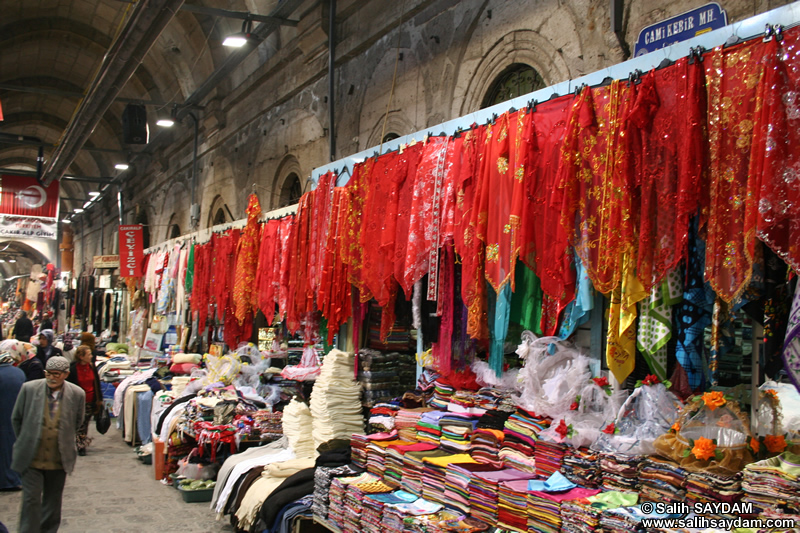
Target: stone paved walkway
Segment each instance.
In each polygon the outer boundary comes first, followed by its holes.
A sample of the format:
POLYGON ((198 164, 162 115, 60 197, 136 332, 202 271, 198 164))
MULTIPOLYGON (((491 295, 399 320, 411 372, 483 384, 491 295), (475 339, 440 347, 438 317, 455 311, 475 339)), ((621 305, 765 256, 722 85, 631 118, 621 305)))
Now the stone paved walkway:
MULTIPOLYGON (((185 503, 178 491, 155 480, 152 466, 145 466, 137 459, 133 449, 123 442, 121 434, 113 426, 105 436, 89 431, 94 440, 86 457, 80 457, 72 475, 68 476, 64 492, 61 533, 105 532, 110 533, 147 533, 151 532, 214 533, 234 531, 227 520, 216 521, 208 503, 185 503)), ((0 521, 13 533, 17 531, 21 492, 0 492, 0 521)))

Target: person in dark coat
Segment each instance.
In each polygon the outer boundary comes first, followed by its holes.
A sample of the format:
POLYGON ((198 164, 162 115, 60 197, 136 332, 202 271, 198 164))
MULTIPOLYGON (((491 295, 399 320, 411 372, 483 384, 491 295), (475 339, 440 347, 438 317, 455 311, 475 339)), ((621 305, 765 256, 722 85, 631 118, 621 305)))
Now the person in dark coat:
POLYGON ((12 451, 14 443, 16 439, 12 424, 11 414, 19 392, 26 379, 24 372, 12 365, 17 359, 6 351, 0 354, 0 490, 18 490, 22 487, 19 474, 11 469, 12 451))
POLYGON ((40 325, 39 330, 40 333, 45 330, 52 330, 53 328, 53 324, 50 313, 47 313, 42 320, 40 325))
POLYGON ((20 311, 19 317, 16 322, 14 328, 14 333, 16 340, 29 343, 34 333, 34 329, 32 321, 28 317, 26 311, 20 311))
POLYGON ((51 328, 46 330, 42 330, 38 336, 39 340, 36 357, 40 360, 43 365, 46 365, 47 360, 51 357, 56 356, 64 356, 61 350, 54 346, 54 332, 51 328))
POLYGON ((70 364, 70 374, 66 380, 82 388, 86 394, 84 422, 76 432, 76 442, 78 454, 82 456, 86 455, 86 451, 92 439, 88 437, 88 429, 91 418, 99 413, 103 403, 102 391, 98 372, 92 360, 92 354, 87 345, 81 345, 76 350, 75 361, 70 364))

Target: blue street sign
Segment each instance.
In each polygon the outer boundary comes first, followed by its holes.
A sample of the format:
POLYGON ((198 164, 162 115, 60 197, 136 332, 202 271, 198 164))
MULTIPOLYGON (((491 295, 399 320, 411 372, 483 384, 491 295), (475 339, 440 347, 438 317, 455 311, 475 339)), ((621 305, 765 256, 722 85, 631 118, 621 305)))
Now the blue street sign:
POLYGON ((647 27, 640 31, 634 50, 634 56, 639 56, 694 37, 702 33, 721 28, 727 25, 727 15, 718 3, 713 2, 647 27))

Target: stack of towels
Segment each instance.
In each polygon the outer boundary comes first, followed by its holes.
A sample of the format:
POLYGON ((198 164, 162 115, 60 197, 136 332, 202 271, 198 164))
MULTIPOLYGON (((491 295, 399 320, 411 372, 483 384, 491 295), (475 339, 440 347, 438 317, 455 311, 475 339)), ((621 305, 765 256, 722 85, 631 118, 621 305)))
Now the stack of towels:
POLYGON ((364 429, 360 396, 361 392, 360 385, 353 379, 354 371, 354 359, 353 355, 334 349, 325 358, 319 375, 312 390, 310 401, 313 418, 312 433, 316 446, 334 439, 350 439, 352 434, 362 433, 364 429))

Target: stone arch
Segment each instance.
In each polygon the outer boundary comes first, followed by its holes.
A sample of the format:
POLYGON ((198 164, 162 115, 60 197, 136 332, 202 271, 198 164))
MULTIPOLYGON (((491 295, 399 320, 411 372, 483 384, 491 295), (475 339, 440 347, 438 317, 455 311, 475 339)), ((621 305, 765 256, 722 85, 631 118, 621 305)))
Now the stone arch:
POLYGON ((164 240, 167 241, 178 237, 182 234, 180 226, 178 222, 178 217, 177 213, 173 213, 170 217, 165 230, 165 235, 164 240))
POLYGON ((207 227, 210 228, 218 224, 232 221, 226 209, 226 203, 222 195, 217 195, 212 202, 209 209, 207 227))
POLYGON ((283 193, 285 188, 291 188, 292 181, 296 178, 301 185, 301 190, 303 190, 302 170, 299 162, 295 156, 287 154, 280 163, 271 187, 271 200, 270 205, 272 209, 280 207, 283 193))
POLYGON ((549 40, 537 32, 529 30, 516 30, 506 34, 495 43, 483 57, 474 71, 461 70, 458 76, 467 81, 464 95, 457 95, 453 100, 454 116, 465 115, 480 109, 483 100, 493 82, 511 65, 517 63, 529 65, 537 71, 547 86, 570 78, 569 68, 562 56, 549 40))
POLYGON ((414 124, 407 118, 403 112, 399 111, 391 111, 386 119, 385 132, 384 129, 384 117, 382 116, 376 121, 373 127, 364 149, 368 149, 381 144, 382 138, 385 138, 387 134, 393 133, 398 136, 402 136, 414 132, 415 130, 414 124))

